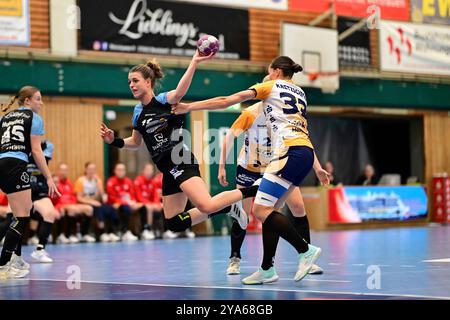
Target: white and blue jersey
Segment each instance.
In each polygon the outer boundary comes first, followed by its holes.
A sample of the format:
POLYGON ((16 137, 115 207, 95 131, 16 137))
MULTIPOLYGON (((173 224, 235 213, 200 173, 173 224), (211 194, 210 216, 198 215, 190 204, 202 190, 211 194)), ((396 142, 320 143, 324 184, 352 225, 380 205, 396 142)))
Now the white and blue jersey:
POLYGON ((29 163, 29 155, 31 152, 31 140, 30 135, 44 135, 45 133, 43 121, 41 117, 30 109, 25 107, 20 107, 19 109, 10 111, 5 116, 0 119, 0 135, 1 139, 0 148, 0 159, 5 158, 16 158, 29 163))

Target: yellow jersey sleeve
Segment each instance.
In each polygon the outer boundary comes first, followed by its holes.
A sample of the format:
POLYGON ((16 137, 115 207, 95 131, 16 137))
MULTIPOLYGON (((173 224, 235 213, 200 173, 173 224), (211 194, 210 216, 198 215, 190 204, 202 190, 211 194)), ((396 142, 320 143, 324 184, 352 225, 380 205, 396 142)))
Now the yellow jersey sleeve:
POLYGON ((241 114, 235 121, 230 128, 234 136, 237 137, 243 132, 249 129, 252 125, 255 119, 255 115, 251 112, 247 110, 244 110, 241 114))
POLYGON ((79 177, 76 181, 74 187, 75 194, 76 193, 82 193, 83 191, 83 177, 79 177))
POLYGON ((261 83, 255 85, 249 88, 250 89, 255 91, 256 93, 256 99, 263 100, 267 98, 270 94, 272 90, 272 88, 275 82, 275 80, 271 80, 273 81, 268 81, 261 83))

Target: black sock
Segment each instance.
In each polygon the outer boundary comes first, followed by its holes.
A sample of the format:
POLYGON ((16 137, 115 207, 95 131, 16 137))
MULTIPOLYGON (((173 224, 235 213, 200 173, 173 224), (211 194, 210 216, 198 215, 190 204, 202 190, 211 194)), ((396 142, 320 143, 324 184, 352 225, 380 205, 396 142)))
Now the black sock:
POLYGON ((247 198, 251 197, 255 197, 258 190, 259 186, 256 185, 254 186, 243 188, 237 189, 240 190, 242 194, 244 199, 247 198))
POLYGON ((29 221, 29 217, 19 217, 12 223, 6 233, 3 247, 0 258, 0 266, 3 266, 10 261, 13 252, 14 252, 22 238, 22 236, 29 221))
POLYGON ((284 239, 292 245, 296 249, 298 253, 305 253, 308 249, 308 243, 301 237, 287 217, 277 212, 273 211, 266 219, 263 225, 267 225, 270 230, 278 233, 278 235, 284 239))
POLYGON ((304 217, 293 217, 293 223, 295 228, 300 235, 302 237, 309 243, 311 243, 310 237, 310 233, 309 222, 306 214, 304 217))
POLYGON ((89 229, 91 224, 91 220, 92 218, 93 217, 84 215, 82 218, 81 226, 80 231, 82 235, 87 235, 89 233, 89 229))
POLYGON ((271 219, 269 219, 270 215, 262 225, 263 250, 263 258, 261 266, 262 270, 268 270, 273 266, 275 254, 279 239, 279 234, 271 226, 271 219))
POLYGON ((42 221, 39 227, 38 233, 39 241, 39 246, 38 244, 37 250, 40 250, 45 249, 46 244, 48 243, 48 239, 53 225, 54 224, 46 221, 42 221))
POLYGON ((231 253, 230 258, 234 257, 241 258, 240 250, 242 246, 246 234, 246 230, 245 230, 240 227, 238 222, 234 219, 233 220, 230 236, 231 242, 231 253))
POLYGON ((22 247, 23 235, 22 235, 17 245, 15 250, 15 254, 18 256, 21 256, 22 252, 22 247))
POLYGON ((231 211, 231 206, 228 206, 224 208, 216 212, 215 212, 208 214, 208 218, 210 218, 216 215, 223 214, 227 213, 231 211))

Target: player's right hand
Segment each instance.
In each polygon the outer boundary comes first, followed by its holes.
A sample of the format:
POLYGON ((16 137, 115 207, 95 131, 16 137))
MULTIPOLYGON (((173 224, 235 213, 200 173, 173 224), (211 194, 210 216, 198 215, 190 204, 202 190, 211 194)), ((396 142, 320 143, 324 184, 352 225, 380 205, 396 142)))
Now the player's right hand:
POLYGON ((219 167, 218 179, 220 184, 224 187, 228 186, 228 183, 226 177, 226 172, 225 168, 221 167, 219 167))
POLYGON ((61 194, 58 190, 52 178, 47 179, 48 190, 49 188, 48 194, 50 198, 60 197, 61 195, 61 194))
POLYGON ((110 129, 103 123, 101 125, 100 131, 101 137, 106 143, 111 144, 114 140, 114 131, 110 129))

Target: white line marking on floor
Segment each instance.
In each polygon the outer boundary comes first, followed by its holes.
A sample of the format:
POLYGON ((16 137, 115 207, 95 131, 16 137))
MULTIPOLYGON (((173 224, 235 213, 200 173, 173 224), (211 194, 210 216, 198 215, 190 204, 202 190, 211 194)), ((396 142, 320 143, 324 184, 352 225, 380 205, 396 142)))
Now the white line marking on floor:
POLYGON ((411 265, 400 265, 400 267, 407 268, 414 268, 417 266, 411 265))
POLYGON ((437 263, 441 262, 450 263, 450 258, 444 258, 440 259, 436 259, 426 260, 422 260, 422 262, 433 263, 437 263))
POLYGON ((331 262, 327 264, 337 266, 341 265, 341 263, 335 263, 331 262))
MULTIPOLYGON (((444 299, 449 300, 450 296, 432 296, 422 295, 402 294, 390 293, 392 294, 382 293, 371 293, 359 292, 343 291, 341 292, 337 291, 315 290, 305 290, 299 289, 295 290, 291 289, 253 287, 249 286, 241 287, 212 286, 179 285, 168 284, 144 283, 135 283, 113 282, 89 281, 81 281, 81 283, 101 284, 108 285, 108 284, 115 285, 124 285, 147 286, 153 286, 175 288, 187 288, 210 289, 221 289, 238 290, 261 291, 290 292, 317 293, 344 295, 373 296, 377 296, 414 298, 437 299, 444 299)), ((16 281, 42 281, 63 282, 67 282, 67 280, 53 279, 40 279, 24 278, 15 280, 16 281)))
POLYGON ((365 264, 352 264, 352 266, 365 266, 365 264))
MULTIPOLYGON (((344 280, 340 280, 322 279, 312 279, 309 278, 301 280, 303 281, 320 282, 327 282, 344 283, 350 283, 353 281, 344 280)), ((293 281, 293 279, 291 278, 279 278, 279 280, 288 281, 293 281)))

